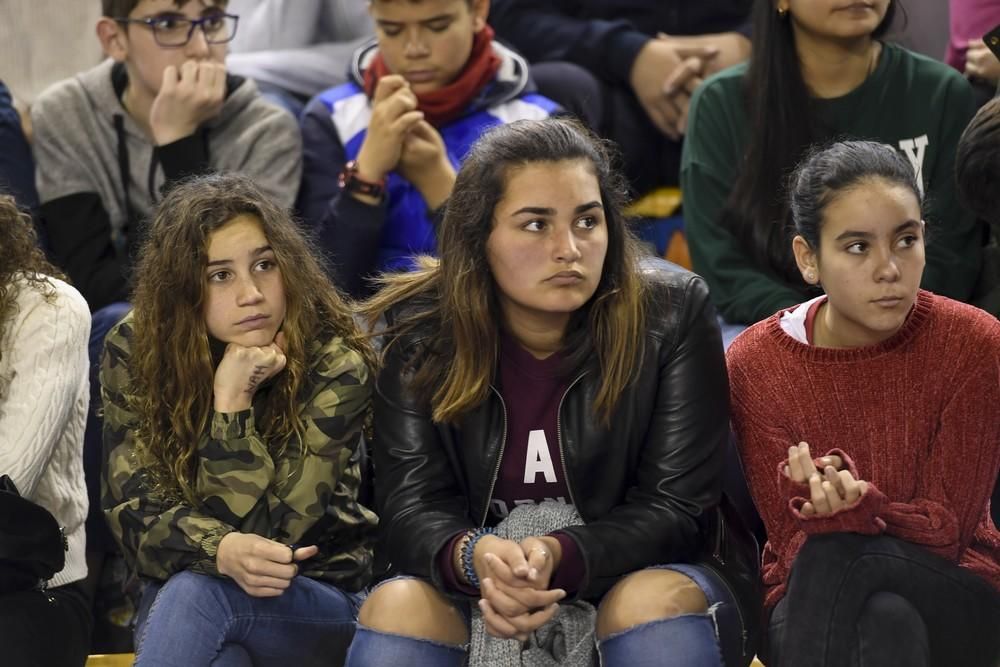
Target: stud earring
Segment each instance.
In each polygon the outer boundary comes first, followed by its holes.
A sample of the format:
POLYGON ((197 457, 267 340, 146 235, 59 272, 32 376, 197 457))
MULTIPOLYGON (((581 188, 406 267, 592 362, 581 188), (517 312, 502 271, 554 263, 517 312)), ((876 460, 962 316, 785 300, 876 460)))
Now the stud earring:
POLYGON ((778 18, 783 19, 787 18, 788 12, 789 12, 788 8, 784 8, 780 7, 777 10, 778 18))
POLYGON ((806 281, 813 284, 816 280, 816 274, 814 270, 808 269, 805 276, 806 281))

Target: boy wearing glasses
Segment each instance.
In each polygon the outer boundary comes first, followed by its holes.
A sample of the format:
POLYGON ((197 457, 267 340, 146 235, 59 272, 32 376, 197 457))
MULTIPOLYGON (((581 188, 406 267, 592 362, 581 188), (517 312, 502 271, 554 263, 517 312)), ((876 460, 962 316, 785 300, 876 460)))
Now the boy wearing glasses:
POLYGON ((57 84, 44 93, 32 107, 39 196, 54 258, 84 295, 93 311, 127 298, 126 279, 144 220, 170 184, 188 175, 217 171, 238 171, 252 177, 267 194, 284 207, 293 204, 301 173, 301 141, 294 118, 263 100, 253 82, 226 73, 224 62, 228 44, 237 29, 238 17, 226 13, 226 0, 102 0, 102 15, 96 31, 108 61, 57 84))
MULTIPOLYGON (((143 232, 143 222, 172 183, 195 173, 238 171, 251 177, 273 200, 286 207, 293 204, 301 174, 301 140, 296 121, 290 114, 264 101, 253 82, 227 74, 224 63, 228 44, 237 30, 238 18, 226 13, 226 0, 102 0, 102 15, 96 33, 109 60, 47 89, 32 106, 37 186, 52 258, 67 274, 93 310, 90 344, 92 405, 99 405, 97 370, 105 334, 129 310, 127 278, 143 232)), ((100 512, 101 423, 92 410, 88 415, 84 446, 84 466, 90 506, 86 530, 90 582, 100 580, 103 559, 117 552, 100 512)))

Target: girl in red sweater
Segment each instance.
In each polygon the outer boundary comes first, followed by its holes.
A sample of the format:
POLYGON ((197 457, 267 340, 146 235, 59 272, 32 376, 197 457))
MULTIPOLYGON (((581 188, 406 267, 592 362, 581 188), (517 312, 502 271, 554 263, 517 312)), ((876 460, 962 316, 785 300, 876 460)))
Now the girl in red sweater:
POLYGON ((988 502, 1000 462, 1000 323, 980 310, 918 289, 925 262, 920 192, 909 163, 890 146, 868 142, 840 142, 811 155, 796 171, 789 186, 796 233, 792 246, 803 280, 822 287, 826 294, 755 324, 737 339, 728 352, 734 424, 750 489, 768 531, 762 568, 768 617, 767 665, 819 665, 997 665, 1000 656, 1000 534, 990 519, 988 502))

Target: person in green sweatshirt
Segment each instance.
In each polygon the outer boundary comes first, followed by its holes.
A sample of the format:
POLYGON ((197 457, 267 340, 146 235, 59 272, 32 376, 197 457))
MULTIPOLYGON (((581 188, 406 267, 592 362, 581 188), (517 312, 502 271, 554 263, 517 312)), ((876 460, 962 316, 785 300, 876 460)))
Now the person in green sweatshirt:
POLYGON ((965 79, 945 65, 880 40, 898 9, 899 0, 879 0, 847 6, 834 0, 758 0, 754 10, 754 40, 750 63, 726 70, 706 81, 693 97, 681 173, 687 237, 695 270, 708 281, 714 303, 727 323, 750 324, 815 295, 796 272, 787 234, 790 219, 784 191, 785 178, 809 146, 834 139, 855 138, 891 144, 910 161, 928 203, 928 249, 922 287, 960 301, 972 301, 982 261, 984 226, 958 202, 953 177, 955 146, 974 112, 973 94, 965 79))

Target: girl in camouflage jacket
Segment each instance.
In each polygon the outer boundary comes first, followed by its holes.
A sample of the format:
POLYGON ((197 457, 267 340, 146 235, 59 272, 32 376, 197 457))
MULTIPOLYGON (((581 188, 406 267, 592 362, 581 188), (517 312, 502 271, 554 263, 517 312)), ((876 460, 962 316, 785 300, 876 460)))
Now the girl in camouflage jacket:
POLYGON ((137 664, 204 665, 231 657, 260 664, 336 664, 352 638, 359 593, 371 577, 371 535, 378 519, 356 500, 361 478, 357 454, 363 425, 370 410, 372 350, 292 220, 243 177, 215 175, 194 179, 174 189, 162 202, 151 223, 135 275, 134 309, 107 337, 101 371, 106 465, 102 506, 133 572, 145 582, 136 628, 137 664))

